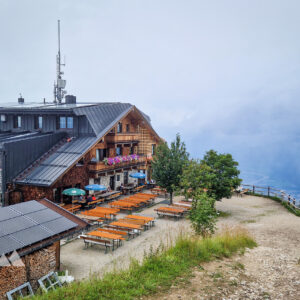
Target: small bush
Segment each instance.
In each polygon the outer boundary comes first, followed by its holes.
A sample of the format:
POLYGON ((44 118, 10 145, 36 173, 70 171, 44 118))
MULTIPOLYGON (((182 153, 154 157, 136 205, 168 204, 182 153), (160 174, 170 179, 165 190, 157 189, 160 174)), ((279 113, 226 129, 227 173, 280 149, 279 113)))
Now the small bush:
POLYGON ((214 207, 215 199, 210 197, 205 193, 201 193, 194 196, 192 207, 189 214, 189 218, 192 224, 192 226, 196 234, 199 234, 204 237, 208 237, 215 232, 217 217, 216 211, 214 207))

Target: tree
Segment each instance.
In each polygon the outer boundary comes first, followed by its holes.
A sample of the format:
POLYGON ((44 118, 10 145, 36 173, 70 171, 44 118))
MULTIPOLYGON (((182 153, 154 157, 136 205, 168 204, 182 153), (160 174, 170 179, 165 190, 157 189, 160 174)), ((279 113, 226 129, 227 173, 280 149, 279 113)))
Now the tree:
POLYGON ((212 189, 212 185, 216 177, 215 173, 210 167, 205 164, 201 164, 199 160, 190 160, 184 169, 182 174, 181 179, 180 185, 182 189, 182 191, 186 198, 190 198, 194 199, 194 197, 200 193, 205 192, 212 189))
POLYGON ((216 226, 217 215, 214 206, 215 199, 207 195, 207 193, 199 193, 194 195, 194 198, 192 204, 192 208, 189 213, 189 218, 192 224, 192 226, 196 234, 199 234, 204 237, 208 237, 215 232, 216 226))
POLYGON ((187 154, 185 143, 181 141, 180 135, 178 133, 175 140, 171 144, 169 148, 167 143, 162 143, 157 146, 156 152, 153 158, 152 165, 153 173, 152 171, 152 176, 160 187, 165 188, 170 195, 170 204, 174 203, 173 202, 173 192, 178 188, 180 184, 180 180, 184 166, 187 164, 188 160, 188 152, 187 154))
POLYGON ((237 167, 238 163, 234 161, 231 154, 218 154, 215 150, 211 150, 206 153, 204 157, 200 164, 208 166, 212 170, 213 174, 213 179, 209 187, 207 192, 209 196, 213 197, 218 201, 224 198, 230 198, 233 192, 240 184, 242 180, 238 176, 240 172, 237 167))

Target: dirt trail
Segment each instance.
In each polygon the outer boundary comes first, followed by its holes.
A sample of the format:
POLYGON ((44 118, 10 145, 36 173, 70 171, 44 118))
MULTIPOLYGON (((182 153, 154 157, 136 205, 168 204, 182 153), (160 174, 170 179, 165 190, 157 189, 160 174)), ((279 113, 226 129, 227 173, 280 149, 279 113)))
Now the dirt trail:
POLYGON ((247 228, 255 238, 259 246, 255 249, 249 250, 242 256, 236 256, 232 258, 211 262, 194 269, 193 275, 189 282, 177 286, 173 286, 168 293, 154 296, 146 299, 236 299, 300 299, 300 218, 290 213, 278 203, 268 199, 257 197, 246 196, 242 198, 234 197, 230 199, 225 199, 217 204, 218 210, 230 213, 228 217, 219 219, 218 228, 228 225, 241 225, 247 228))

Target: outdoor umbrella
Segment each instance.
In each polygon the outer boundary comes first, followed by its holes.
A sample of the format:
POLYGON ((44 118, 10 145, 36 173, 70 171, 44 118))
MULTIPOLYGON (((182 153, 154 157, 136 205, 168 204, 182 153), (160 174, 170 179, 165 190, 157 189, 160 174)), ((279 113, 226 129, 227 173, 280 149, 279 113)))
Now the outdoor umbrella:
POLYGON ((76 196, 84 195, 87 193, 84 190, 76 188, 70 188, 65 190, 61 193, 68 196, 72 196, 72 209, 73 207, 73 197, 76 196))
POLYGON ((64 190, 62 193, 62 194, 70 196, 77 196, 84 195, 87 193, 84 190, 76 188, 71 188, 64 190))
POLYGON ((104 185, 93 184, 85 186, 86 191, 87 190, 100 191, 108 190, 107 189, 104 185))
POLYGON ((138 172, 136 173, 130 174, 130 177, 139 179, 143 179, 147 176, 143 173, 138 172))

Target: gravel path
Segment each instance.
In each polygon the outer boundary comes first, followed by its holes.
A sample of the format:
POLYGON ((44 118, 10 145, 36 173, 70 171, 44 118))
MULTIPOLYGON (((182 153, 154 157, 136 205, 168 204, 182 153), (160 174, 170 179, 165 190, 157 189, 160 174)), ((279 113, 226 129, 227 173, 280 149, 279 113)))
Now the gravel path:
POLYGON ((219 211, 229 212, 230 216, 220 219, 217 227, 240 225, 247 228, 256 240, 259 246, 254 249, 246 251, 245 255, 204 264, 199 268, 195 268, 189 283, 185 283, 184 286, 175 286, 170 289, 169 293, 149 298, 148 299, 259 299, 300 299, 300 218, 293 215, 276 202, 264 198, 248 196, 242 198, 232 197, 216 204, 219 211))

